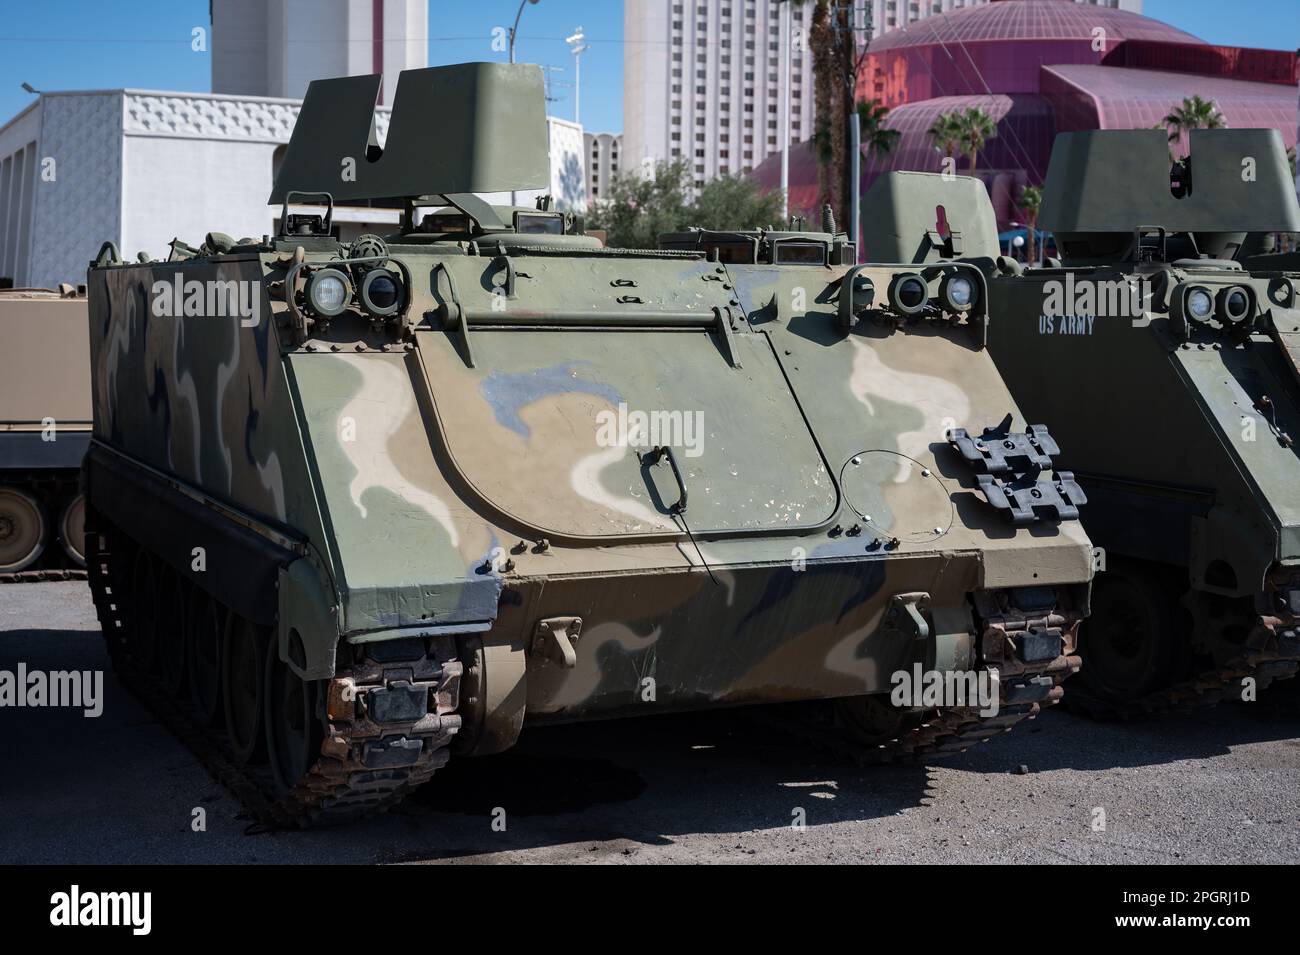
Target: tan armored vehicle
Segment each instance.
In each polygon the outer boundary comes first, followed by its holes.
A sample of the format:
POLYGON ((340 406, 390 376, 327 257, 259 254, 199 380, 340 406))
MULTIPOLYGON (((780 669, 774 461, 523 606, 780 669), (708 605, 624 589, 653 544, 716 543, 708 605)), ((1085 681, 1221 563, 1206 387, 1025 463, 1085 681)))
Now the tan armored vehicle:
POLYGON ((0 289, 0 576, 64 576, 70 569, 84 567, 84 500, 78 489, 78 470, 90 440, 91 418, 90 371, 85 291, 65 284, 58 289, 0 289))

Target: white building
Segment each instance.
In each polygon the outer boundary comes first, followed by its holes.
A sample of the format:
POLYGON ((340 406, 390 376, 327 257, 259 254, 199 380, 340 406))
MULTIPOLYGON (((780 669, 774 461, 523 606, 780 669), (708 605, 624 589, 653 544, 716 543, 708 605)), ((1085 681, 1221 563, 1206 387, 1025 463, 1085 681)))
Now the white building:
POLYGON ((330 76, 384 74, 379 103, 390 105, 400 70, 427 67, 428 0, 211 0, 212 89, 213 93, 301 99, 312 79, 330 76))
MULTIPOLYGON (((173 237, 197 246, 209 230, 256 238, 276 232, 280 210, 267 205, 279 159, 291 133, 308 80, 318 77, 382 71, 386 90, 395 85, 398 70, 425 67, 426 4, 412 0, 266 0, 213 0, 213 93, 158 92, 127 89, 44 93, 0 129, 0 276, 22 287, 84 282, 87 264, 106 240, 114 242, 128 260, 140 252, 163 258, 173 237), (265 31, 293 20, 294 30, 268 42, 265 31), (267 95, 268 91, 287 91, 294 96, 267 95), (382 45, 369 42, 382 34, 382 45)), ((560 210, 585 211, 587 189, 583 129, 570 121, 548 118, 551 192, 560 210)), ((397 227, 401 213, 392 208, 337 207, 333 218, 344 241, 364 232, 389 233, 397 227)), ((390 110, 381 105, 375 114, 381 143, 386 134, 390 110)), ((530 205, 540 191, 517 194, 516 202, 530 205)), ((484 197, 504 205, 508 193, 484 197)))
POLYGON ((600 133, 584 133, 584 153, 587 171, 587 194, 589 202, 595 202, 607 197, 611 183, 620 171, 620 161, 622 150, 622 134, 600 133))
MULTIPOLYGON (((659 160, 686 159, 695 186, 717 175, 747 172, 780 149, 781 46, 780 5, 776 0, 624 0, 624 165, 644 166, 659 160)), ((815 132, 812 57, 805 44, 814 3, 791 5, 791 142, 809 140, 815 132)), ((858 0, 862 8, 870 4, 874 33, 878 34, 935 13, 983 3, 990 0, 858 0)), ((1077 0, 1140 13, 1142 0, 1077 0)), ((861 9, 860 22, 865 26, 867 10, 861 9)))
MULTIPOLYGON (((624 0, 624 165, 639 165, 665 159, 686 158, 696 187, 716 175, 748 172, 780 148, 780 4, 767 0, 624 0)), ((797 142, 813 136, 812 57, 804 42, 813 7, 810 2, 792 8, 791 140, 797 142)))
MULTIPOLYGON (((991 0, 871 0, 874 36, 931 15, 987 3, 991 0)), ((1138 13, 1142 13, 1142 0, 1076 0, 1076 2, 1138 13)))

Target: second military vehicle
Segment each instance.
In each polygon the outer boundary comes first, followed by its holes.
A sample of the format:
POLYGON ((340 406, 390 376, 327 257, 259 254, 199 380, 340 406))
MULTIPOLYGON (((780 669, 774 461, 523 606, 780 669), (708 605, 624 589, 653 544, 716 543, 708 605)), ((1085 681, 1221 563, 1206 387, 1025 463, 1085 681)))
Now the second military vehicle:
POLYGON ((1030 269, 1000 256, 991 206, 982 183, 964 178, 899 173, 881 180, 866 201, 870 253, 892 249, 914 261, 969 260, 988 275, 991 308, 989 347, 1019 404, 1033 417, 1049 420, 1086 495, 1085 526, 1101 549, 1090 617, 1082 629, 1081 651, 1088 661, 1070 701, 1103 716, 1136 716, 1244 697, 1297 670, 1300 601, 1300 354, 1300 276, 1247 270, 1234 257, 1249 233, 1300 230, 1300 210, 1276 130, 1193 130, 1190 159, 1171 164, 1164 134, 1156 129, 1060 134, 1045 183, 1041 225, 1054 232, 1063 260, 1030 269), (934 235, 936 207, 947 222, 946 239, 934 235))
POLYGON ((91 414, 87 308, 84 291, 66 284, 58 289, 0 289, 0 430, 0 582, 84 575, 84 500, 78 485, 80 464, 90 441, 91 414))
POLYGON ((568 212, 490 205, 476 194, 542 187, 549 179, 541 72, 535 66, 470 64, 403 72, 381 146, 372 133, 378 77, 352 77, 311 83, 275 185, 272 201, 283 205, 279 235, 244 241, 210 233, 195 255, 177 245, 171 261, 123 265, 110 245, 90 268, 95 429, 87 466, 91 586, 115 665, 124 678, 213 762, 255 811, 277 824, 333 822, 389 806, 455 754, 475 756, 513 746, 523 726, 730 705, 840 700, 806 717, 868 758, 944 754, 996 735, 1062 694, 1058 684, 1079 666, 1073 642, 1085 610, 1093 548, 1075 518, 1081 496, 1067 473, 1051 476, 1052 436, 1039 425, 1026 429, 984 346, 986 293, 979 269, 955 263, 937 269, 859 267, 829 240, 800 251, 800 269, 720 262, 711 252, 603 249, 568 212), (402 229, 345 244, 330 236, 333 202, 404 201, 402 229), (891 706, 902 677, 936 675, 968 695, 926 692, 934 678, 891 706), (289 212, 290 203, 318 202, 318 212, 289 212))

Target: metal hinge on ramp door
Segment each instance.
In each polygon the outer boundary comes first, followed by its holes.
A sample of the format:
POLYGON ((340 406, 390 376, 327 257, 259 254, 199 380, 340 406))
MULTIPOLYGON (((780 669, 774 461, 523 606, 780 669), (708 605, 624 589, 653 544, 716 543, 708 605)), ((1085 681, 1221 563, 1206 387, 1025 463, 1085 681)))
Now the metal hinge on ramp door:
POLYGON ((565 668, 574 668, 576 664, 576 651, 574 645, 580 636, 583 619, 573 615, 540 619, 533 635, 532 648, 533 652, 565 668))

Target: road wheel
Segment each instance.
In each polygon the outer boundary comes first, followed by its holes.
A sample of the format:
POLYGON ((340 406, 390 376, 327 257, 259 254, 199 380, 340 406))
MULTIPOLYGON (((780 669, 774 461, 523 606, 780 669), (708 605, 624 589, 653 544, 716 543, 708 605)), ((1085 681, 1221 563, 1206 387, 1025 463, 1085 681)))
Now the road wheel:
POLYGON ((277 788, 287 792, 304 776, 319 754, 324 730, 316 712, 318 683, 302 680, 272 647, 267 654, 266 697, 265 723, 267 750, 277 788))
POLYGON ((169 566, 163 566, 159 575, 156 605, 156 629, 160 667, 164 687, 173 698, 181 698, 185 683, 186 616, 185 581, 177 571, 169 566))
POLYGON ((265 756, 263 720, 266 679, 265 657, 269 646, 268 631, 233 613, 229 613, 227 619, 222 659, 222 679, 226 725, 235 757, 241 763, 258 762, 265 756))
POLYGON ((65 554, 79 566, 84 567, 86 563, 85 554, 85 496, 79 493, 64 506, 59 523, 59 535, 65 554))
POLYGON ((9 573, 21 571, 33 565, 43 552, 47 535, 46 519, 43 507, 35 497, 15 487, 0 487, 0 573, 9 573))
POLYGON ((905 731, 910 714, 907 710, 893 706, 887 693, 861 696, 834 700, 834 710, 836 722, 850 733, 856 742, 866 745, 880 745, 898 737, 905 731))
POLYGON ((133 568, 128 618, 127 647, 132 667, 146 674, 152 670, 156 659, 157 639, 157 569, 155 560, 147 550, 140 548, 136 553, 133 568))
POLYGON ((185 633, 186 639, 185 658, 190 695, 203 725, 213 727, 220 724, 224 715, 224 703, 221 688, 221 656, 224 639, 224 620, 221 606, 203 591, 196 588, 191 592, 185 633))
POLYGON ((1151 570, 1136 564, 1125 564, 1097 574, 1092 590, 1091 612, 1080 630, 1079 652, 1084 662, 1078 677, 1087 693, 1107 702, 1133 702, 1166 685, 1172 676, 1177 646, 1175 629, 1176 607, 1171 589, 1151 570))

